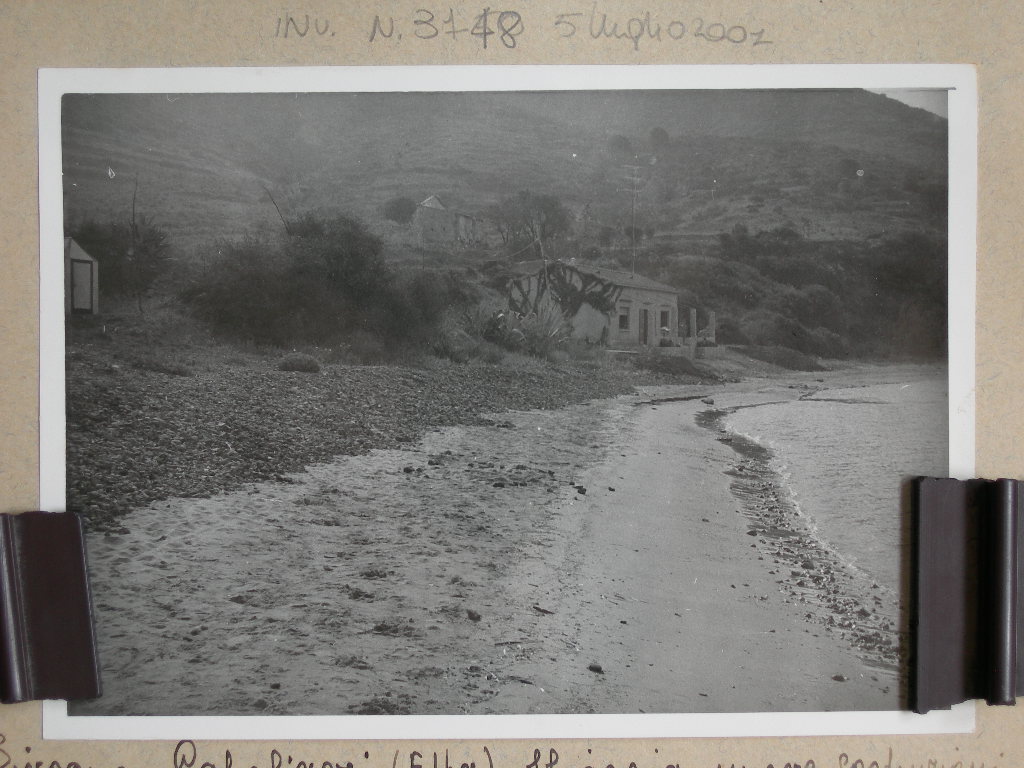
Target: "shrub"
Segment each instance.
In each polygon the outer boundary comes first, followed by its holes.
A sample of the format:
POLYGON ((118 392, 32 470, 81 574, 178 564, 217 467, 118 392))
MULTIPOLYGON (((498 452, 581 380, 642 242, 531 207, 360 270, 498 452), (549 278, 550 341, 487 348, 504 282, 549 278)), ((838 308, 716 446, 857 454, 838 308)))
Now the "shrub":
POLYGON ((384 329, 389 337, 411 343, 424 343, 433 337, 451 311, 459 311, 475 302, 476 293, 462 276, 452 271, 444 272, 419 271, 409 274, 404 274, 395 279, 386 298, 389 309, 388 326, 384 329))
POLYGON ((292 267, 283 253, 254 238, 249 238, 237 243, 222 243, 217 248, 217 256, 191 276, 181 293, 182 299, 192 307, 198 316, 218 332, 244 340, 283 346, 304 340, 297 326, 302 322, 301 304, 295 295, 299 289, 291 275, 292 267))
POLYGON ((291 353, 283 358, 278 364, 277 368, 281 371, 309 373, 319 373, 321 369, 320 363, 315 358, 310 355, 302 353, 291 353))
POLYGON ((359 220, 342 215, 318 223, 306 215, 306 230, 311 234, 293 238, 288 244, 287 255, 298 276, 305 276, 329 282, 336 291, 358 304, 369 305, 384 292, 391 282, 392 276, 382 258, 382 241, 367 230, 359 220))
POLYGON ((716 340, 722 344, 737 344, 746 345, 750 343, 749 339, 737 323, 733 318, 721 318, 717 320, 716 329, 716 340))
POLYGON ((504 311, 500 302, 493 301, 491 302, 479 302, 463 309, 453 321, 457 323, 460 328, 473 337, 495 341, 491 337, 496 328, 500 326, 501 321, 497 319, 504 311))
POLYGON ((656 127, 650 130, 649 141, 653 149, 660 150, 668 146, 670 142, 670 136, 664 128, 656 127))
POLYGON ((811 330, 811 335, 817 355, 827 358, 840 359, 848 357, 850 353, 850 347, 846 339, 834 332, 823 327, 819 327, 811 330))
POLYGON ((464 329, 457 318, 449 314, 437 329, 430 343, 431 350, 435 356, 459 363, 467 362, 472 356, 471 350, 477 342, 484 341, 478 337, 474 338, 464 329))
POLYGON ((761 309, 747 314, 743 319, 741 326, 744 333, 754 345, 766 347, 785 347, 808 354, 830 356, 840 356, 835 346, 839 337, 832 332, 825 329, 809 329, 794 319, 768 310, 761 309))
POLYGON ((494 315, 484 338, 509 350, 525 353, 532 356, 549 359, 554 351, 569 340, 571 336, 571 326, 559 310, 552 305, 544 305, 537 311, 524 315, 512 312, 504 312, 494 315))
POLYGON ((407 224, 412 220, 415 214, 417 206, 416 202, 408 197, 401 196, 390 199, 383 205, 383 214, 385 218, 401 224, 407 224))
POLYGON ((493 335, 489 332, 501 322, 494 319, 502 313, 489 304, 484 302, 478 302, 469 306, 453 306, 448 308, 442 320, 438 325, 430 342, 430 349, 437 357, 463 363, 475 359, 494 364, 501 362, 505 356, 505 350, 493 342, 493 335))

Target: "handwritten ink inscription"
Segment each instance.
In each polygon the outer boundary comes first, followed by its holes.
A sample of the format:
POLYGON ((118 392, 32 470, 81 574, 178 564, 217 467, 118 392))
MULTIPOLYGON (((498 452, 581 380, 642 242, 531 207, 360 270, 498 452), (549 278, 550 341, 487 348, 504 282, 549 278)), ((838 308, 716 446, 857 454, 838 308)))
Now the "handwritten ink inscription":
POLYGON ((282 38, 304 38, 309 37, 313 38, 334 37, 336 32, 331 28, 331 21, 325 18, 321 18, 305 14, 297 15, 287 14, 282 17, 278 17, 276 21, 275 37, 282 38))
MULTIPOLYGON (((375 13, 362 30, 363 39, 374 45, 399 44, 404 40, 446 42, 453 44, 473 44, 483 50, 513 50, 518 48, 529 30, 533 36, 553 35, 555 40, 577 39, 598 43, 627 45, 637 52, 649 45, 678 45, 684 43, 755 47, 774 44, 764 26, 752 26, 700 16, 670 18, 645 9, 632 16, 614 16, 595 3, 581 10, 567 9, 548 18, 547 23, 528 23, 522 12, 510 9, 502 10, 489 7, 422 7, 405 16, 375 13)), ((282 40, 303 41, 327 41, 346 31, 331 18, 303 13, 289 13, 274 19, 274 37, 282 40)))
POLYGON ((26 746, 16 751, 8 742, 5 734, 0 733, 0 768, 93 768, 87 763, 83 763, 73 760, 64 763, 57 760, 44 760, 38 758, 38 754, 33 754, 33 746, 26 746), (24 763, 13 755, 20 753, 24 755, 24 763))
MULTIPOLYGON (((443 752, 395 751, 389 768, 557 768, 616 768, 614 764, 588 759, 586 765, 560 760, 559 752, 550 747, 529 749, 521 762, 514 762, 503 767, 496 766, 489 748, 483 745, 478 753, 472 748, 458 752, 462 759, 455 758, 447 749, 443 752), (527 757, 532 751, 532 760, 527 757)), ((839 754, 834 762, 821 763, 821 768, 827 765, 837 768, 1001 768, 995 763, 977 762, 963 754, 950 761, 930 757, 901 759, 896 757, 890 745, 885 756, 853 757, 844 752, 839 754)), ((373 759, 367 750, 351 759, 325 759, 320 757, 294 755, 269 746, 262 760, 237 762, 237 768, 368 768, 386 766, 385 760, 373 759)), ((15 747, 9 743, 5 734, 0 733, 0 768, 95 768, 89 762, 72 760, 65 762, 41 759, 31 745, 15 747)), ((183 740, 177 743, 171 756, 171 768, 236 768, 236 759, 230 749, 216 750, 216 756, 210 759, 200 753, 193 741, 183 740)), ((818 768, 813 758, 799 761, 770 762, 763 766, 717 762, 717 768, 818 768)), ((711 768, 715 763, 670 763, 666 765, 656 759, 652 762, 628 762, 628 768, 704 768, 711 768)), ((587 749, 588 756, 594 751, 587 749)))
POLYGON ((510 10, 499 11, 486 7, 468 16, 449 7, 443 11, 421 8, 417 9, 410 19, 402 19, 396 24, 396 17, 375 15, 369 35, 369 42, 388 40, 401 41, 404 35, 402 28, 410 30, 415 38, 423 41, 447 38, 455 42, 462 40, 474 40, 485 50, 496 42, 508 49, 516 49, 519 37, 526 30, 522 15, 518 11, 510 10))
POLYGON ((750 29, 740 24, 728 24, 722 21, 706 19, 702 17, 662 19, 648 10, 627 19, 617 19, 600 10, 595 2, 588 11, 571 11, 557 14, 554 24, 558 37, 565 39, 581 36, 595 41, 606 40, 618 40, 631 44, 635 51, 639 51, 642 43, 653 43, 695 41, 754 46, 774 44, 767 38, 765 28, 750 29))
MULTIPOLYGON (((235 762, 231 749, 224 749, 222 762, 207 760, 200 761, 200 755, 194 742, 182 739, 175 747, 172 759, 173 768, 234 768, 235 762)), ((271 748, 267 754, 268 761, 265 765, 269 768, 354 768, 353 761, 345 759, 333 761, 329 759, 313 758, 306 759, 302 757, 282 752, 276 748, 271 748)), ((370 760, 370 752, 363 752, 363 761, 370 760)), ((257 764, 251 768, 261 768, 257 764)), ((239 768, 246 764, 240 763, 239 768)))

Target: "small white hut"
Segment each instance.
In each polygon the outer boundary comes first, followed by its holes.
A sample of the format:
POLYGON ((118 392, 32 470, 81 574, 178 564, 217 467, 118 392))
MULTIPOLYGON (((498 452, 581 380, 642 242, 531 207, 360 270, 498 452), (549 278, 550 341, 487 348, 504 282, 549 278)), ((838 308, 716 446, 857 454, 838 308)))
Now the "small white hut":
POLYGON ((90 255, 71 237, 64 237, 64 270, 65 314, 98 314, 99 308, 98 273, 99 269, 98 261, 90 255))

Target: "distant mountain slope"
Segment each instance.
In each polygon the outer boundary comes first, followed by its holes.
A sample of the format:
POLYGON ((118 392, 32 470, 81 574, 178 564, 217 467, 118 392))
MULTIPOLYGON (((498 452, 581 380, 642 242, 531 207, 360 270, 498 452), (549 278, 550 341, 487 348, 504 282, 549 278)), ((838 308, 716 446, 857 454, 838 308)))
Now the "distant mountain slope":
POLYGON ((624 190, 624 174, 639 176, 638 210, 643 226, 668 239, 688 233, 721 231, 743 221, 753 230, 794 224, 813 237, 861 237, 892 229, 930 229, 941 225, 917 191, 945 183, 947 121, 875 93, 849 91, 669 91, 540 93, 128 95, 69 95, 63 99, 65 222, 127 217, 137 179, 138 208, 167 229, 178 252, 189 253, 220 239, 281 228, 267 189, 287 213, 349 211, 378 226, 382 202, 400 194, 419 200, 435 192, 457 209, 478 213, 502 197, 525 188, 560 196, 577 216, 589 215, 587 226, 621 228, 630 208, 630 194, 624 190))
POLYGON ((599 126, 608 132, 646 136, 653 127, 660 126, 672 136, 693 137, 749 138, 781 142, 803 142, 838 147, 848 152, 898 156, 924 166, 942 160, 946 151, 946 120, 878 94, 856 89, 839 90, 645 91, 613 91, 593 93, 535 94, 522 99, 523 108, 537 114, 561 114, 580 125, 599 126))

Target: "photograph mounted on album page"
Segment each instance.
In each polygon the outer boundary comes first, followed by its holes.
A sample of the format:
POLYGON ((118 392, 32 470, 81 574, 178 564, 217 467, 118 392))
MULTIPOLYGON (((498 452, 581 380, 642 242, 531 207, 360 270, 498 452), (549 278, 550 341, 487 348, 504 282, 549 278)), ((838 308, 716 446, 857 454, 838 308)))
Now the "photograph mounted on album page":
POLYGON ((747 735, 958 732, 974 727, 971 705, 922 716, 906 713, 908 536, 902 488, 908 476, 973 474, 973 367, 976 96, 969 66, 491 67, 253 69, 43 70, 40 74, 42 508, 75 510, 85 517, 104 695, 98 700, 44 705, 46 738, 385 738, 399 729, 408 737, 747 735))

